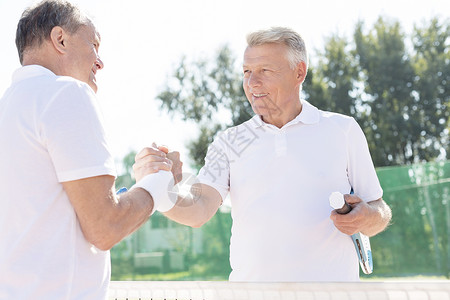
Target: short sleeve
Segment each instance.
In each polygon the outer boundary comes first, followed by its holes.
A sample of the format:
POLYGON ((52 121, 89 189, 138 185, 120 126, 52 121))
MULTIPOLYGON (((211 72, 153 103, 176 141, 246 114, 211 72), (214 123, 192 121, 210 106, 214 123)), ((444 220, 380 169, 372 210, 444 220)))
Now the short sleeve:
POLYGON ((359 196, 362 200, 368 202, 382 198, 383 192, 376 173, 369 150, 366 138, 362 130, 355 120, 353 118, 349 128, 348 135, 348 172, 349 180, 355 194, 359 196))
POLYGON ((109 175, 116 176, 116 172, 113 158, 110 152, 96 97, 90 88, 84 84, 70 81, 60 89, 58 93, 53 97, 41 115, 39 121, 39 131, 42 143, 46 146, 52 161, 59 181, 62 182, 102 175, 109 175))
POLYGON ((220 133, 215 139, 208 148, 208 150, 205 159, 205 164, 200 170, 198 175, 198 179, 200 183, 209 185, 218 191, 224 201, 229 191, 230 173, 229 158, 228 158, 226 146, 224 142, 224 133, 220 133))

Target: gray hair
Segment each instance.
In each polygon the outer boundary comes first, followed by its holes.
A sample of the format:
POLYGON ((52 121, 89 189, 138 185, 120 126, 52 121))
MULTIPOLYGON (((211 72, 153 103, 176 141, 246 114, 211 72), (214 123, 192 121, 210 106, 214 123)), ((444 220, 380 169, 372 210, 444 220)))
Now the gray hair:
POLYGON ((302 37, 296 32, 288 28, 282 27, 271 27, 273 28, 253 32, 247 35, 247 43, 249 47, 258 46, 265 44, 274 43, 287 45, 288 49, 287 58, 289 62, 292 69, 296 67, 298 63, 304 61, 308 69, 308 55, 305 43, 302 37))
POLYGON ((16 34, 16 44, 19 56, 20 63, 23 64, 23 55, 25 50, 30 47, 40 46, 45 40, 50 38, 50 33, 55 26, 60 26, 72 34, 76 32, 82 25, 91 25, 92 23, 89 18, 80 11, 75 5, 63 0, 46 0, 26 9, 23 13, 17 27, 16 34))

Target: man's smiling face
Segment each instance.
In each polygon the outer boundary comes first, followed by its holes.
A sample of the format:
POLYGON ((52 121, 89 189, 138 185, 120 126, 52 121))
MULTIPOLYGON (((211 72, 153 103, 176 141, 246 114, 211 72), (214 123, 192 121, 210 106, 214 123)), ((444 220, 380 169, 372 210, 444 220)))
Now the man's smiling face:
POLYGON ((288 53, 287 45, 274 43, 270 43, 257 46, 248 47, 244 53, 243 74, 244 72, 243 86, 246 96, 251 105, 254 112, 262 117, 265 122, 273 124, 271 120, 278 118, 292 107, 297 107, 299 100, 299 90, 300 86, 296 68, 292 68, 287 57, 288 53))

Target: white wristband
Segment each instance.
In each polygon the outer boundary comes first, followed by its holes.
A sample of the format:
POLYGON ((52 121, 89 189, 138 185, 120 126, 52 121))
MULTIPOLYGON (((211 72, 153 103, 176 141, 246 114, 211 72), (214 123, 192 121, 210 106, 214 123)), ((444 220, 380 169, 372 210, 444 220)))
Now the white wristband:
POLYGON ((151 214, 152 214, 157 210, 161 212, 166 212, 173 208, 176 203, 177 199, 176 194, 173 193, 174 181, 172 173, 173 172, 160 170, 159 172, 147 175, 134 185, 131 189, 138 188, 136 187, 142 188, 149 192, 153 199, 154 205, 151 214))

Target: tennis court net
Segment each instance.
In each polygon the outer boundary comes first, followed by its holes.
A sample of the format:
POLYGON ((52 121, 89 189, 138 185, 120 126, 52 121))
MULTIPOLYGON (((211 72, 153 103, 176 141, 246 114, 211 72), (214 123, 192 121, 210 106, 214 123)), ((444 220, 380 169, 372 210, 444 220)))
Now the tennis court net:
POLYGON ((450 300, 450 281, 436 281, 374 282, 342 283, 246 283, 224 282, 189 281, 116 281, 111 283, 109 299, 118 300, 266 300, 342 300, 450 300))

